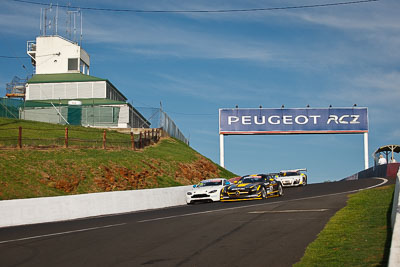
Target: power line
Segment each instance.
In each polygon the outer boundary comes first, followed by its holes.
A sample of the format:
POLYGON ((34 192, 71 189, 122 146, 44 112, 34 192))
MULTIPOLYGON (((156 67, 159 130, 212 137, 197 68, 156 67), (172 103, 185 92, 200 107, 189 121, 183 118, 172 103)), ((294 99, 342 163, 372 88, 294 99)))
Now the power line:
MULTIPOLYGON (((381 0, 359 0, 357 1, 351 1, 331 3, 321 4, 308 5, 290 6, 279 7, 261 8, 237 9, 227 9, 205 10, 152 10, 130 9, 122 9, 104 8, 88 7, 84 7, 64 5, 58 5, 58 7, 67 8, 75 8, 83 10, 101 11, 116 12, 121 12, 144 13, 221 13, 244 12, 248 12, 271 11, 279 10, 298 9, 315 8, 336 6, 347 5, 359 4, 373 2, 377 2, 381 0)), ((47 6, 50 4, 46 3, 23 0, 11 0, 17 2, 38 5, 47 6)))
MULTIPOLYGON (((11 47, 9 47, 9 49, 14 56, 13 58, 19 59, 18 60, 21 64, 22 68, 24 69, 28 76, 30 74, 27 69, 20 57, 16 56, 17 55, 11 47)), ((0 38, 3 39, 5 45, 6 43, 7 45, 7 40, 9 40, 5 38, 2 33, 0 33, 0 38)), ((4 56, 7 57, 9 56, 4 56)))

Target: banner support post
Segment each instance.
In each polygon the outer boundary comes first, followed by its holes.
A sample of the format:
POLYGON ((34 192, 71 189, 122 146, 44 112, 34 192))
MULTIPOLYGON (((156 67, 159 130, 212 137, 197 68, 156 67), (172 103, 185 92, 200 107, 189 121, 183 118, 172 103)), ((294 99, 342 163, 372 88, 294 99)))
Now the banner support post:
POLYGON ((220 134, 220 166, 224 168, 224 135, 222 134, 220 134))
POLYGON ((364 135, 364 163, 365 169, 368 169, 369 168, 368 153, 368 132, 365 132, 364 135))

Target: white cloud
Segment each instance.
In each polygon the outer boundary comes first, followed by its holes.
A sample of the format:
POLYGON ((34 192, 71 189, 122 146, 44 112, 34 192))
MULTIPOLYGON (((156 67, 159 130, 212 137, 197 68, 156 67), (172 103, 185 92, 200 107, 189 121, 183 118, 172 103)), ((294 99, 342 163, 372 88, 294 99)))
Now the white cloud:
POLYGON ((154 56, 159 55, 178 57, 199 58, 228 59, 235 59, 261 61, 267 61, 272 57, 266 43, 258 40, 245 40, 240 37, 223 35, 220 33, 204 32, 203 27, 187 26, 181 24, 154 22, 150 20, 146 19, 133 18, 129 20, 115 19, 105 17, 100 21, 90 20, 86 29, 86 35, 87 42, 94 43, 108 43, 113 45, 130 53, 154 56))
POLYGON ((380 72, 375 72, 360 74, 354 77, 347 78, 347 86, 336 90, 327 92, 323 97, 341 102, 347 102, 350 100, 356 100, 360 103, 377 107, 383 107, 387 110, 400 109, 399 100, 400 102, 400 72, 393 71, 386 73, 382 71, 380 72))
POLYGON ((183 78, 175 75, 175 76, 168 74, 154 74, 163 80, 162 81, 156 82, 151 82, 153 88, 158 88, 159 90, 176 93, 197 97, 212 103, 218 103, 222 100, 243 100, 244 95, 231 92, 237 90, 237 84, 231 87, 225 83, 221 85, 217 77, 210 76, 194 77, 183 78))
POLYGON ((40 8, 37 13, 33 11, 37 9, 30 9, 24 6, 20 6, 13 3, 2 1, 2 7, 0 11, 0 32, 4 34, 12 35, 17 36, 28 36, 28 38, 33 35, 39 34, 40 29, 40 22, 39 24, 40 16, 40 8))

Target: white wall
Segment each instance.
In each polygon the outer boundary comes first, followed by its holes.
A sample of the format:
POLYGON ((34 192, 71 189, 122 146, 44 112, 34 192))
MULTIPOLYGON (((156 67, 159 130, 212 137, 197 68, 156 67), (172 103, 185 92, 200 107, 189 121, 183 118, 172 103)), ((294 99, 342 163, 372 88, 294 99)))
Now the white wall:
POLYGON ((190 186, 183 186, 179 187, 164 188, 110 192, 53 197, 11 200, 6 200, 0 201, 0 227, 22 225, 75 219, 96 216, 131 212, 142 210, 162 208, 181 205, 186 205, 186 192, 193 188, 190 186))
MULTIPOLYGON (((41 36, 36 38, 36 74, 45 74, 64 73, 68 73, 68 58, 78 58, 80 61, 81 59, 90 67, 90 58, 88 54, 78 45, 70 41, 59 36, 41 36)), ((78 64, 79 67, 79 61, 78 64)))
POLYGON ((399 196, 400 186, 400 168, 397 174, 395 191, 393 200, 392 213, 391 220, 393 233, 392 234, 392 240, 390 252, 389 263, 388 267, 396 267, 400 266, 400 200, 399 196))
POLYGON ((46 83, 28 84, 26 92, 26 100, 36 100, 59 99, 73 99, 102 98, 106 98, 106 81, 97 81, 95 82, 82 82, 60 83, 46 83))
POLYGON ((125 106, 121 106, 119 114, 118 123, 118 128, 129 128, 129 106, 127 105, 123 105, 125 106))

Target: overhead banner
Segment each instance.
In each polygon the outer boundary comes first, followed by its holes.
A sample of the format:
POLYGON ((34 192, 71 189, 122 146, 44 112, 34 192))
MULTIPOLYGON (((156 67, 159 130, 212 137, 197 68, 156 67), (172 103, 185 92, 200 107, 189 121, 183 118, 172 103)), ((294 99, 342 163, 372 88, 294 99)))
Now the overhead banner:
POLYGON ((280 109, 269 109, 265 108, 247 109, 236 108, 232 109, 219 109, 219 132, 226 135, 231 134, 290 134, 327 133, 332 134, 339 133, 364 133, 368 132, 368 121, 367 108, 350 107, 352 108, 316 108, 280 109))

